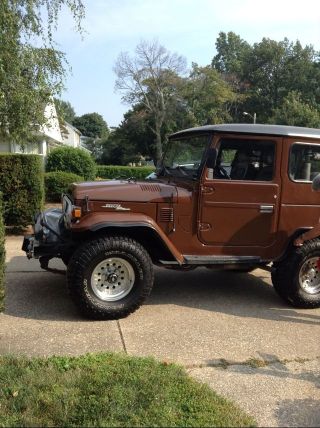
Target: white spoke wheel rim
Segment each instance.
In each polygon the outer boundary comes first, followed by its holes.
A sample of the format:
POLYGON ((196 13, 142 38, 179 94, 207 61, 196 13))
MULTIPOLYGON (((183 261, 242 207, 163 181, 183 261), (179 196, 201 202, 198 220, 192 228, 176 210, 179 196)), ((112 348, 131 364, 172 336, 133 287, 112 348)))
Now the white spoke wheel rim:
POLYGON ((109 302, 121 300, 122 299, 129 294, 133 287, 135 280, 135 273, 131 264, 125 259, 117 257, 109 257, 111 258, 105 259, 96 266, 93 271, 91 277, 91 286, 94 293, 101 300, 109 302))
POLYGON ((314 295, 320 292, 320 257, 314 257, 306 260, 303 264, 300 269, 299 276, 299 282, 301 287, 306 293, 314 295))

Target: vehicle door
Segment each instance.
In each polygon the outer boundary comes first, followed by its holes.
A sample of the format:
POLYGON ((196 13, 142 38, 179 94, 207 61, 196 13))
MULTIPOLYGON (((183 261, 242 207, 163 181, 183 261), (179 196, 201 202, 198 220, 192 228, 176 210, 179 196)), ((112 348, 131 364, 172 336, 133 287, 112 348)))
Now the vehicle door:
POLYGON ((243 253, 243 248, 251 248, 249 254, 254 254, 253 247, 257 248, 256 254, 260 254, 259 248, 271 246, 276 240, 280 193, 280 176, 281 138, 261 136, 221 135, 215 137, 213 145, 217 150, 217 156, 215 168, 211 169, 205 169, 200 188, 198 237, 203 244, 233 249, 235 254, 243 253))

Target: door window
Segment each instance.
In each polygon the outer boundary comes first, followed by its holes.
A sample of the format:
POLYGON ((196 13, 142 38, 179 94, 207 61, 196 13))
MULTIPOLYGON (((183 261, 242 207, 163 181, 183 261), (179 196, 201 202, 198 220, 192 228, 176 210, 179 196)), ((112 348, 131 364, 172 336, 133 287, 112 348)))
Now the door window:
POLYGON ((242 180, 257 181, 271 181, 274 175, 275 153, 275 142, 264 140, 240 139, 231 139, 225 138, 220 141, 219 149, 215 168, 213 174, 213 178, 218 179, 242 180))

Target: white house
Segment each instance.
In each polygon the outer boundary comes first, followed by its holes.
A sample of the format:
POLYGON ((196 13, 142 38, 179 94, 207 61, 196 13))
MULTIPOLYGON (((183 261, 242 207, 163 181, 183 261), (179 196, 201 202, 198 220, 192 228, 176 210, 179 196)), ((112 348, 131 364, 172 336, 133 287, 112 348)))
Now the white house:
POLYGON ((61 127, 62 141, 64 145, 67 145, 71 147, 77 148, 81 146, 81 132, 76 128, 68 122, 64 121, 63 125, 61 127))
POLYGON ((22 150, 19 144, 9 140, 5 141, 0 140, 0 152, 18 153, 35 154, 40 154, 46 156, 50 151, 50 150, 63 144, 63 141, 55 107, 54 103, 49 103, 45 108, 44 114, 47 120, 46 124, 41 126, 39 132, 40 137, 38 142, 32 142, 34 143, 26 142, 22 150))
POLYGON ((39 154, 45 156, 53 149, 60 146, 65 145, 75 148, 80 148, 90 153, 92 152, 85 147, 85 143, 88 137, 83 137, 80 131, 68 122, 64 121, 63 124, 59 124, 58 118, 54 102, 47 104, 44 112, 47 122, 39 128, 39 142, 26 142, 22 149, 19 144, 9 140, 0 140, 0 152, 32 154, 39 154))

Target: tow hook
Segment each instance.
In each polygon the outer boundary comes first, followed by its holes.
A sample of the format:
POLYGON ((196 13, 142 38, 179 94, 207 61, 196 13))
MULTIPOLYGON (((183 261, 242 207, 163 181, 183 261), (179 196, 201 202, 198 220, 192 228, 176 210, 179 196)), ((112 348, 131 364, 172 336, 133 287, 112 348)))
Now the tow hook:
POLYGON ((25 236, 24 239, 23 243, 22 250, 25 251, 28 259, 32 259, 34 256, 34 237, 30 236, 25 236))

